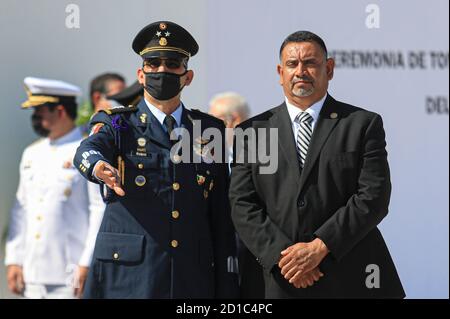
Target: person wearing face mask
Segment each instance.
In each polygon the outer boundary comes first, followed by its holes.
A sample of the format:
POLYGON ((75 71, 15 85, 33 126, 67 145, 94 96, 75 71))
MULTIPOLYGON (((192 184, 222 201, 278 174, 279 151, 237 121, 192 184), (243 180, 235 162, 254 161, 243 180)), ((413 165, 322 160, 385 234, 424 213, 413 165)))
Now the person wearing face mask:
POLYGON ((136 77, 143 88, 143 98, 135 105, 116 107, 98 113, 91 121, 92 129, 89 137, 82 142, 75 155, 74 164, 85 178, 102 186, 104 198, 107 203, 105 214, 97 239, 84 297, 93 298, 238 298, 238 285, 236 248, 227 195, 228 187, 228 170, 225 158, 225 128, 222 121, 200 111, 188 109, 181 101, 181 91, 192 83, 194 72, 188 68, 188 60, 197 53, 199 47, 192 35, 182 27, 170 21, 159 21, 144 27, 133 40, 132 48, 143 60, 136 77), (219 146, 213 148, 214 153, 222 154, 218 160, 207 162, 205 152, 207 140, 195 135, 194 126, 202 132, 213 127, 221 136, 210 138, 211 143, 217 137, 219 146), (181 141, 190 147, 179 151, 175 148, 181 141), (201 155, 201 161, 192 162, 194 154, 201 155))
POLYGON ((12 210, 6 247, 5 263, 7 267, 8 286, 12 292, 28 298, 72 298, 81 296, 95 242, 95 237, 103 215, 104 206, 97 188, 89 187, 89 183, 80 177, 72 164, 72 158, 82 138, 81 130, 75 127, 74 120, 77 114, 76 96, 81 93, 79 88, 71 84, 61 81, 27 77, 24 82, 28 96, 27 101, 22 104, 23 108, 33 110, 31 120, 34 131, 42 138, 26 148, 23 154, 20 165, 20 179, 15 203, 12 210))

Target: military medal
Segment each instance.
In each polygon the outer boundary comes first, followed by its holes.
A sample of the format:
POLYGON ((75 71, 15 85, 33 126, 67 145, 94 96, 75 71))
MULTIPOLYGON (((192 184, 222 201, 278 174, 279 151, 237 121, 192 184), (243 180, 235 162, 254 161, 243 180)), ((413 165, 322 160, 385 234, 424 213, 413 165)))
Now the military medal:
POLYGON ((206 179, 204 176, 197 174, 197 182, 199 186, 203 185, 206 179))

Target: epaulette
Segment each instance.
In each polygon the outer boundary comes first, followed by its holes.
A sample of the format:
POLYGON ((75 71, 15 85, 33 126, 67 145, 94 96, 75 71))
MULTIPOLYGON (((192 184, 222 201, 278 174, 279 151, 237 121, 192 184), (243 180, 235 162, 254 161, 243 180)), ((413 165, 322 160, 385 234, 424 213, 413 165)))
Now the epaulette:
POLYGON ((224 122, 220 119, 213 116, 207 113, 201 111, 197 109, 191 109, 190 112, 195 116, 202 118, 206 118, 212 120, 221 125, 224 125, 224 122))
POLYGON ((108 109, 102 110, 99 112, 103 112, 109 115, 121 113, 132 112, 134 112, 138 110, 138 107, 136 106, 130 105, 126 107, 124 106, 120 106, 108 109))

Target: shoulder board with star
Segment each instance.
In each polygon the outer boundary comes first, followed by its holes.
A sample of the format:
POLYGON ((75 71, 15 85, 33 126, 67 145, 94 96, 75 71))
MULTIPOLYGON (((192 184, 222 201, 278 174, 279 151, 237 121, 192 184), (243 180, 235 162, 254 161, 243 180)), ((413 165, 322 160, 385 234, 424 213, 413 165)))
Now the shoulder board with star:
POLYGON ((108 109, 102 110, 99 112, 103 112, 109 115, 117 114, 121 113, 134 112, 138 110, 138 107, 136 106, 130 105, 126 107, 125 106, 121 106, 108 109))
POLYGON ((191 109, 190 111, 193 117, 198 118, 205 119, 209 119, 221 125, 224 125, 224 122, 220 119, 217 118, 207 113, 201 111, 197 109, 191 109))

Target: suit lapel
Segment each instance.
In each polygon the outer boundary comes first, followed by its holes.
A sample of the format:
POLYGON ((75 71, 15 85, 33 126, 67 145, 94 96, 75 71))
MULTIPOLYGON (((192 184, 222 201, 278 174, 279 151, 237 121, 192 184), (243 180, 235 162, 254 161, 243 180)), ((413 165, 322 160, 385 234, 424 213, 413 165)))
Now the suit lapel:
POLYGON ((313 133, 308 150, 306 159, 304 167, 300 177, 299 188, 299 194, 303 187, 316 162, 323 147, 330 134, 337 123, 339 119, 339 115, 336 109, 336 102, 329 94, 325 101, 314 129, 313 133))
MULTIPOLYGON (((295 139, 293 133, 291 120, 285 102, 276 108, 276 114, 271 118, 272 123, 270 126, 278 129, 278 134, 279 148, 289 166, 289 175, 291 175, 297 184, 297 190, 300 185, 300 170, 295 143, 295 139)), ((281 167, 279 162, 279 167, 281 167)))

